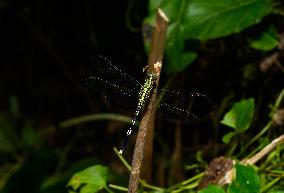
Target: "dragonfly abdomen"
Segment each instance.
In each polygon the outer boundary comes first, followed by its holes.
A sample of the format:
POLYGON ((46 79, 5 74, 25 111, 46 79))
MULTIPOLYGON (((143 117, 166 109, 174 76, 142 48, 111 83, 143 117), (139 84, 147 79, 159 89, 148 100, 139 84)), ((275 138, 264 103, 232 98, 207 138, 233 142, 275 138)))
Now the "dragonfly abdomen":
POLYGON ((144 83, 139 92, 139 96, 137 108, 134 115, 130 126, 127 131, 126 136, 123 142, 119 151, 120 154, 122 154, 127 145, 129 138, 132 133, 133 128, 142 110, 142 109, 147 102, 150 96, 153 89, 156 77, 156 76, 152 74, 148 74, 144 82, 144 83))
POLYGON ((141 106, 138 106, 133 117, 131 121, 131 123, 126 133, 126 135, 124 139, 120 148, 119 153, 122 154, 126 147, 130 136, 131 136, 133 130, 133 126, 134 127, 136 122, 137 122, 139 116, 142 108, 141 106))

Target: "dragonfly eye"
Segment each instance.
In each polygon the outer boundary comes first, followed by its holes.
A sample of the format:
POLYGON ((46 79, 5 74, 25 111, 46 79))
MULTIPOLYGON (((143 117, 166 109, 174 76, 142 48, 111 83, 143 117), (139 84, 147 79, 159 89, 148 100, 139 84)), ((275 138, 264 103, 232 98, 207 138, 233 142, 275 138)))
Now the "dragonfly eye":
POLYGON ((146 78, 152 78, 156 79, 157 77, 158 76, 152 73, 146 73, 146 78))

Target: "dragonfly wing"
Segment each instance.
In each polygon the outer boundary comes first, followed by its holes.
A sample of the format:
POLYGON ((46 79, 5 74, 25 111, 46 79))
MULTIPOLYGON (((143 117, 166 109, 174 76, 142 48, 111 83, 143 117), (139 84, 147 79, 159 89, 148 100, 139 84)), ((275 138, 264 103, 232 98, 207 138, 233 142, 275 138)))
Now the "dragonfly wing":
MULTIPOLYGON (((178 116, 179 118, 187 121, 188 120, 198 121, 199 120, 197 116, 193 113, 192 113, 190 109, 182 108, 165 103, 160 103, 158 107, 159 107, 159 110, 166 110, 167 112, 171 112, 171 114, 174 114, 178 116)), ((163 112, 164 115, 167 113, 163 112)))
POLYGON ((162 113, 166 115, 167 117, 167 112, 171 112, 169 113, 171 116, 176 115, 175 117, 187 120, 198 121, 198 117, 194 114, 195 110, 193 103, 193 99, 194 100, 197 98, 201 98, 205 97, 206 98, 207 96, 200 93, 195 92, 187 93, 175 91, 164 89, 160 89, 159 92, 159 96, 157 102, 157 106, 160 110, 158 111, 167 111, 162 113))
POLYGON ((160 89, 159 92, 160 95, 164 95, 170 97, 177 97, 175 98, 183 97, 181 98, 186 97, 203 97, 207 98, 207 96, 201 93, 197 92, 192 92, 188 93, 177 91, 170 90, 164 89, 160 89))
POLYGON ((129 88, 123 86, 109 81, 99 77, 91 76, 87 78, 87 85, 92 88, 96 89, 103 92, 107 92, 107 90, 112 90, 119 94, 131 97, 132 96, 137 96, 138 94, 138 93, 137 89, 129 88))
POLYGON ((91 75, 90 76, 98 78, 117 86, 117 88, 122 88, 122 87, 131 89, 132 90, 138 93, 142 85, 134 78, 129 75, 119 68, 111 63, 109 60, 102 56, 98 55, 92 57, 92 61, 93 71, 91 75))

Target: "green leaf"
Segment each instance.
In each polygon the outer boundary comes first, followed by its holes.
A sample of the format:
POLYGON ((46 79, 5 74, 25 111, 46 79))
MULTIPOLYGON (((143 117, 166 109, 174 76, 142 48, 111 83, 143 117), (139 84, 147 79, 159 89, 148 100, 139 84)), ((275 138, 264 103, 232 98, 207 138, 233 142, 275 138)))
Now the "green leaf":
POLYGON ((257 50, 265 51, 269 51, 277 47, 279 39, 278 41, 278 39, 276 30, 274 26, 270 26, 270 28, 266 31, 262 33, 260 38, 257 40, 251 42, 250 45, 253 48, 257 50))
POLYGON ((235 132, 230 132, 226 134, 225 134, 222 139, 223 142, 227 144, 232 140, 230 139, 239 133, 235 132))
POLYGON ((172 25, 171 25, 168 30, 167 38, 167 42, 165 50, 166 52, 166 56, 168 60, 171 65, 167 66, 167 70, 169 73, 173 73, 181 71, 185 69, 189 64, 193 62, 193 61, 197 56, 197 54, 193 52, 184 52, 184 42, 185 40, 183 39, 182 30, 178 24, 177 23, 172 25))
POLYGON ((77 173, 72 177, 67 186, 74 188, 72 189, 77 191, 80 187, 80 193, 92 193, 97 192, 105 187, 106 187, 107 177, 107 167, 101 166, 102 165, 97 165, 88 168, 82 171, 77 173))
MULTIPOLYGON (((149 25, 154 26, 155 20, 155 16, 157 8, 162 8, 162 9, 170 20, 170 23, 168 28, 167 37, 165 48, 166 57, 169 62, 165 66, 168 73, 175 73, 184 70, 188 65, 192 63, 197 56, 197 54, 193 52, 189 52, 184 50, 184 43, 186 39, 184 32, 183 25, 181 25, 182 15, 184 15, 184 8, 186 4, 186 1, 174 0, 170 1, 166 0, 152 0, 149 4, 149 13, 148 17, 144 21, 144 25, 149 25)), ((145 46, 147 47, 148 43, 145 40, 145 46)))
POLYGON ((229 187, 228 190, 229 193, 259 193, 260 191, 260 180, 257 174, 254 169, 250 166, 245 166, 241 164, 237 164, 235 165, 236 171, 236 178, 229 187))
MULTIPOLYGON (((196 58, 197 54, 184 49, 185 41, 189 39, 210 39, 230 35, 230 34, 239 32, 244 29, 261 21, 261 19, 272 11, 273 5, 272 0, 229 0, 231 1, 223 0, 193 0, 189 1, 181 0, 150 0, 149 5, 149 15, 144 20, 144 24, 154 26, 155 22, 155 15, 158 8, 162 9, 169 19, 169 25, 167 37, 167 41, 165 46, 166 56, 169 62, 166 68, 170 73, 178 72, 184 69, 196 58)), ((145 40, 145 46, 148 45, 147 40, 145 40)))
POLYGON ((273 6, 272 0, 208 0, 192 0, 188 2, 187 8, 186 15, 184 15, 183 22, 186 34, 188 34, 191 38, 206 39, 216 38, 232 34, 233 33, 237 33, 248 27, 260 22, 262 18, 271 13, 273 6))
POLYGON ((235 103, 233 107, 231 108, 229 112, 226 113, 221 123, 229 127, 233 128, 239 133, 244 131, 248 129, 251 123, 253 117, 255 105, 254 104, 254 99, 252 98, 248 99, 241 100, 240 102, 235 103))
POLYGON ((280 190, 278 191, 272 191, 268 193, 284 193, 284 191, 280 190))
POLYGON ((211 185, 207 185, 209 186, 197 192, 200 193, 225 193, 225 191, 220 187, 219 186, 210 184, 211 185))
POLYGON ((273 0, 198 0, 184 1, 186 0, 150 0, 149 7, 149 14, 145 20, 153 24, 156 11, 159 7, 162 9, 170 20, 170 25, 178 24, 183 29, 185 38, 208 39, 221 37, 229 35, 233 33, 237 33, 246 28, 260 22, 265 16, 272 12, 273 8, 273 0))

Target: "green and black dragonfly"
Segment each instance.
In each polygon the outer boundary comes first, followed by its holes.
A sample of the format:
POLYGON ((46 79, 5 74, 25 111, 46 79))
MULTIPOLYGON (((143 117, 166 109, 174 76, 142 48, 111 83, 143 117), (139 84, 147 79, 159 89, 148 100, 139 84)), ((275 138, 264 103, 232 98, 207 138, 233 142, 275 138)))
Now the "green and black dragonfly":
MULTIPOLYGON (((122 154, 126 147, 134 126, 142 112, 143 108, 148 101, 153 90, 156 78, 156 74, 147 73, 143 85, 138 81, 111 63, 109 60, 102 56, 96 56, 93 60, 96 69, 93 75, 90 75, 87 79, 87 84, 90 86, 95 85, 98 83, 117 92, 126 96, 133 97, 137 97, 137 104, 136 109, 129 128, 126 133, 126 136, 122 143, 119 153, 122 154)), ((201 96, 206 97, 205 95, 198 93, 194 92, 189 94, 190 95, 179 92, 163 89, 160 89, 158 93, 160 93, 163 97, 157 103, 157 108, 162 108, 172 112, 176 114, 180 117, 186 118, 191 117, 196 120, 198 118, 192 113, 190 108, 185 108, 185 102, 180 102, 182 98, 189 97, 197 97, 201 96), (173 101, 179 101, 179 106, 173 101)))

